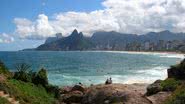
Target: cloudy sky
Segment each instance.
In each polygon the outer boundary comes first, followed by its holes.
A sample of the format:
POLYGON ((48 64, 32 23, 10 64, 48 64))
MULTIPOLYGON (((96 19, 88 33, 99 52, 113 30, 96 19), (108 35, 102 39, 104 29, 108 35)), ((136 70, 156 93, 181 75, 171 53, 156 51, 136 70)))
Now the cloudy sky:
POLYGON ((1 0, 0 3, 0 51, 6 51, 19 50, 25 48, 31 48, 36 47, 44 42, 44 40, 48 37, 54 36, 55 33, 61 33, 65 36, 68 36, 75 28, 80 31, 81 31, 87 36, 91 36, 94 32, 103 30, 106 31, 115 31, 123 33, 128 33, 143 34, 152 31, 159 32, 157 31, 169 30, 175 32, 185 32, 185 0, 1 0))

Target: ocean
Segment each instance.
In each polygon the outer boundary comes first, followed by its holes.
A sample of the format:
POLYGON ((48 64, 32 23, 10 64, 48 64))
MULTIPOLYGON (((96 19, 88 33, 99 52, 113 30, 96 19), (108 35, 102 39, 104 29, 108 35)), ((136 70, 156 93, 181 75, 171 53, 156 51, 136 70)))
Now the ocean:
POLYGON ((18 63, 26 63, 30 65, 33 71, 36 71, 43 67, 47 69, 48 73, 49 83, 56 85, 63 86, 70 86, 76 84, 80 82, 85 85, 98 84, 104 83, 106 79, 111 77, 114 83, 132 84, 133 83, 151 83, 158 79, 165 79, 167 76, 167 70, 170 66, 180 62, 185 56, 181 54, 163 53, 153 53, 139 52, 105 51, 71 51, 67 52, 59 51, 21 51, 19 52, 0 52, 0 58, 11 71, 15 71, 15 65, 18 63))

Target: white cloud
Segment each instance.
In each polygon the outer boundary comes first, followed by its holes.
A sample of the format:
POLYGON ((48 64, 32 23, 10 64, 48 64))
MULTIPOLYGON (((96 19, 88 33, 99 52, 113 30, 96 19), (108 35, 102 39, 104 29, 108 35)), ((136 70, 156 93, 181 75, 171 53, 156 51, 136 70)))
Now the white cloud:
POLYGON ((9 43, 14 42, 14 38, 10 35, 5 33, 1 33, 3 34, 0 34, 0 43, 9 43))
POLYGON ((101 3, 105 8, 105 9, 93 11, 88 13, 84 12, 68 12, 55 14, 53 19, 48 19, 47 15, 41 14, 39 15, 37 21, 31 21, 27 19, 23 18, 17 18, 14 20, 17 27, 16 32, 23 38, 42 39, 50 36, 54 36, 54 34, 58 32, 62 32, 65 36, 69 34, 76 28, 80 31, 84 32, 87 35, 92 35, 93 32, 102 30, 107 31, 111 31, 113 30, 118 32, 127 33, 131 33, 142 34, 151 31, 161 31, 167 29, 176 32, 185 32, 185 19, 183 19, 185 16, 185 0, 106 0, 101 3))
POLYGON ((50 24, 48 20, 48 17, 46 15, 42 14, 41 13, 38 17, 38 19, 34 22, 31 21, 25 18, 16 18, 15 17, 14 22, 16 25, 16 34, 17 32, 20 36, 20 38, 36 39, 41 39, 51 36, 55 33, 52 26, 50 24))

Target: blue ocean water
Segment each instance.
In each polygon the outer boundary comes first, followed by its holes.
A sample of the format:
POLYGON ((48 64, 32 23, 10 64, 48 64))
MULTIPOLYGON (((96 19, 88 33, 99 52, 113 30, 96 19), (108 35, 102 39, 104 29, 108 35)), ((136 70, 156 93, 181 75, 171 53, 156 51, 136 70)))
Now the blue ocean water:
POLYGON ((126 84, 135 83, 150 83, 158 79, 165 79, 167 76, 167 68, 176 63, 180 61, 184 56, 180 54, 155 53, 142 53, 132 52, 106 51, 108 52, 100 51, 93 52, 87 51, 81 52, 76 51, 66 52, 56 51, 58 52, 48 51, 31 51, 29 52, 0 52, 0 60, 4 61, 8 68, 15 72, 15 64, 20 63, 27 63, 31 65, 33 70, 37 71, 39 69, 43 67, 48 70, 49 82, 52 84, 63 86, 69 85, 73 85, 80 82, 87 85, 94 84, 104 83, 107 78, 112 77, 114 83, 128 83, 126 84))

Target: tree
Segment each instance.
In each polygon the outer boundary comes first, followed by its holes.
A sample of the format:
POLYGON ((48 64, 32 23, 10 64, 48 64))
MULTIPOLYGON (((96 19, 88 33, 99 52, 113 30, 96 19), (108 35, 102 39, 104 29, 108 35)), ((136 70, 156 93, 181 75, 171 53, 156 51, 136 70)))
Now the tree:
POLYGON ((33 77, 33 83, 39 85, 40 84, 45 87, 48 85, 48 80, 47 73, 46 69, 42 68, 43 69, 39 70, 35 77, 34 79, 33 77))
POLYGON ((30 77, 29 72, 32 70, 30 68, 31 66, 25 63, 19 63, 21 64, 16 64, 15 67, 17 71, 15 73, 13 78, 19 80, 26 82, 31 82, 31 75, 30 77))

